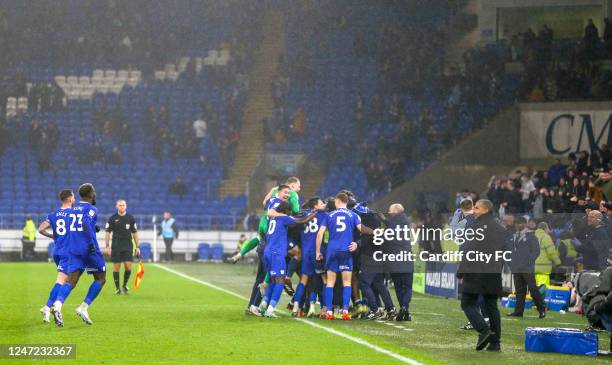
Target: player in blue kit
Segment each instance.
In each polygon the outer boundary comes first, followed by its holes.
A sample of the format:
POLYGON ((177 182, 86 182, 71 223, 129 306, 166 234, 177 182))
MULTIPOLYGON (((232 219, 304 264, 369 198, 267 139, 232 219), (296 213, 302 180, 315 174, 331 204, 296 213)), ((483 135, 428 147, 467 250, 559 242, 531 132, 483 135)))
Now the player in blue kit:
POLYGON ((335 198, 336 209, 328 214, 324 222, 321 222, 316 241, 316 248, 317 260, 321 260, 325 259, 325 269, 327 273, 327 279, 323 297, 327 311, 326 320, 335 319, 332 309, 333 291, 336 281, 337 273, 341 272, 343 285, 342 298, 343 307, 342 316, 343 321, 352 319, 348 311, 351 298, 351 285, 353 265, 352 258, 352 252, 358 249, 357 243, 353 241, 353 233, 354 229, 358 229, 361 233, 372 234, 371 229, 361 225, 361 221, 358 215, 347 208, 349 198, 347 194, 343 193, 338 193, 335 198), (326 230, 329 231, 329 240, 327 246, 327 251, 324 257, 321 252, 321 244, 326 230))
MULTIPOLYGON (((293 299, 294 303, 292 312, 292 316, 303 317, 303 311, 305 290, 310 278, 314 275, 317 266, 316 255, 316 238, 319 228, 320 222, 324 222, 326 218, 325 207, 325 203, 318 197, 313 197, 306 204, 308 210, 304 213, 309 214, 316 211, 316 216, 305 225, 301 233, 301 249, 302 253, 300 282, 296 288, 296 292, 293 299)), ((313 291, 310 298, 309 316, 314 315, 314 299, 312 294, 317 294, 313 291)))
POLYGON ((289 216, 291 209, 290 205, 284 201, 277 204, 273 203, 269 206, 279 214, 270 219, 266 233, 266 246, 264 252, 264 260, 265 268, 269 275, 272 281, 268 287, 259 308, 265 317, 278 317, 275 313, 275 308, 278 303, 284 287, 287 268, 286 260, 288 248, 287 231, 288 226, 295 224, 302 224, 308 222, 316 216, 317 212, 314 212, 307 216, 299 219, 289 216))
POLYGON ((69 211, 72 207, 74 202, 74 196, 73 191, 69 189, 64 189, 59 194, 59 198, 61 202, 61 207, 48 215, 45 221, 41 223, 38 229, 39 233, 54 240, 53 254, 53 258, 57 268, 57 274, 56 281, 50 292, 49 297, 45 305, 40 310, 43 317, 43 321, 47 323, 50 322, 51 307, 55 301, 61 286, 67 282, 68 278, 67 270, 68 262, 68 256, 65 252, 66 248, 67 228, 67 224, 69 216, 69 211), (51 232, 47 231, 51 228, 51 232))
POLYGON ((76 310, 77 315, 88 325, 93 324, 88 314, 88 307, 93 302, 100 292, 106 281, 106 264, 96 238, 96 227, 98 213, 95 204, 96 193, 92 184, 87 183, 79 186, 79 194, 81 201, 70 210, 69 223, 67 227, 69 254, 68 270, 69 276, 69 283, 62 285, 52 309, 55 321, 58 326, 63 326, 63 320, 61 312, 62 306, 72 290, 77 284, 83 272, 93 273, 94 279, 83 302, 76 310))

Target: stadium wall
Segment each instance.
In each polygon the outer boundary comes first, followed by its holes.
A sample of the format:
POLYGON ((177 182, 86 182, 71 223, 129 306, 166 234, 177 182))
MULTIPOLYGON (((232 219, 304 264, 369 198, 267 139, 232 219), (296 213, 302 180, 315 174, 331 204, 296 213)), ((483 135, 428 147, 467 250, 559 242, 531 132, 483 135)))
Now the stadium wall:
MULTIPOLYGON (((172 247, 175 254, 181 259, 187 254, 187 259, 190 255, 195 261, 199 243, 208 243, 210 244, 219 243, 223 244, 225 254, 235 253, 240 234, 245 233, 248 239, 255 236, 257 232, 225 231, 180 231, 179 238, 175 240, 172 247)), ((18 259, 22 248, 21 240, 22 230, 0 230, 0 260, 11 260, 18 259)), ((36 242, 35 250, 39 259, 46 258, 47 249, 52 240, 38 236, 36 242)), ((147 242, 153 245, 154 239, 154 234, 152 230, 150 231, 139 231, 140 242, 147 242)), ((157 243, 157 249, 158 255, 165 252, 165 247, 162 239, 158 236, 157 243)), ((102 250, 105 247, 104 238, 104 232, 102 231, 97 234, 98 241, 102 250)))

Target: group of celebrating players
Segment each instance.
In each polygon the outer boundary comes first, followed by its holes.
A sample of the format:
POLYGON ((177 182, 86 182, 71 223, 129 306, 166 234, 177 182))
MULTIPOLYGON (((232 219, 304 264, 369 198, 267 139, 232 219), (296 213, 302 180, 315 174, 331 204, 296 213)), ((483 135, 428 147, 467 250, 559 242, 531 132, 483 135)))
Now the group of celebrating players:
POLYGON ((98 211, 96 207, 96 193, 93 185, 88 182, 79 187, 78 193, 81 200, 76 203, 73 191, 69 189, 62 190, 58 195, 61 202, 60 208, 49 214, 39 227, 39 233, 54 240, 53 258, 57 266, 57 279, 50 292, 47 302, 40 311, 45 322, 49 322, 52 314, 55 324, 60 327, 64 326, 62 311, 63 304, 77 284, 83 272, 87 272, 93 275, 94 279, 89 288, 84 300, 76 310, 76 314, 88 325, 94 324, 88 315, 88 308, 100 293, 106 281, 106 264, 95 235, 99 229, 97 225, 98 211))
MULTIPOLYGON (((259 258, 258 271, 246 313, 254 316, 277 317, 275 311, 284 289, 291 298, 288 308, 295 317, 316 316, 315 305, 318 297, 320 301, 320 318, 350 320, 357 315, 362 318, 377 319, 385 316, 379 298, 383 299, 386 311, 386 319, 405 321, 411 320, 406 301, 402 300, 402 306, 399 312, 394 308, 385 285, 374 285, 373 280, 359 280, 360 266, 359 251, 373 234, 372 228, 379 228, 382 218, 367 226, 362 223, 362 217, 378 217, 363 204, 357 203, 353 194, 347 190, 342 190, 334 197, 323 200, 318 197, 311 198, 300 208, 297 197, 301 187, 299 178, 291 177, 284 184, 274 188, 268 193, 263 202, 265 213, 260 222, 258 236, 248 241, 238 253, 229 260, 235 262, 256 247, 259 258), (292 289, 291 280, 293 273, 298 273, 300 281, 295 290, 292 289), (360 290, 367 297, 362 300, 360 290), (366 291, 373 292, 371 296, 366 295, 366 291), (342 279, 337 282, 338 275, 342 279)), ((384 275, 378 272, 377 277, 382 279, 384 275)))

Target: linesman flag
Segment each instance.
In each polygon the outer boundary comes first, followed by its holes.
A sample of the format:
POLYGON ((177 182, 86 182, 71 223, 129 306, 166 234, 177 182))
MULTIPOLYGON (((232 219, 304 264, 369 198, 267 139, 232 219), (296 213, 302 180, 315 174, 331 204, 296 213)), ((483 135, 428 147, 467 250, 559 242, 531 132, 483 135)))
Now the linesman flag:
POLYGON ((134 287, 137 289, 139 288, 140 282, 141 282, 145 272, 144 267, 141 260, 139 260, 137 266, 137 271, 135 277, 134 287))

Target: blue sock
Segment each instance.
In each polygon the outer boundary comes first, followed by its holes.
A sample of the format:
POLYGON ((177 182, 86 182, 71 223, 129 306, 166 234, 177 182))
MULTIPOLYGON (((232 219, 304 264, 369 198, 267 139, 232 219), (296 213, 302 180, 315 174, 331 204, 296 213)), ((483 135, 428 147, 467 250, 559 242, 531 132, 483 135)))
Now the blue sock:
POLYGON ((60 288, 57 294, 56 301, 60 301, 63 304, 70 294, 72 290, 72 288, 69 283, 64 283, 60 288))
POLYGON ((324 300, 327 311, 332 311, 333 291, 333 289, 335 288, 326 286, 324 290, 324 300))
POLYGON ((276 285, 276 283, 272 282, 270 283, 269 283, 265 293, 262 301, 265 301, 266 303, 270 303, 270 301, 272 294, 273 289, 276 285))
POLYGON ((351 299, 352 286, 344 286, 343 289, 342 293, 343 299, 343 309, 348 311, 351 299))
POLYGON ((50 292, 48 300, 46 304, 47 307, 51 307, 55 301, 58 295, 59 291, 62 286, 62 284, 57 283, 56 282, 50 292))
POLYGON ((298 302, 300 305, 301 306, 303 305, 304 293, 304 285, 300 282, 296 288, 295 294, 293 300, 298 302))
POLYGON ((274 287, 269 307, 275 308, 275 307, 280 299, 281 296, 284 288, 284 284, 278 283, 276 283, 274 287))
POLYGON ((102 289, 102 285, 99 281, 95 280, 96 281, 93 281, 89 288, 88 292, 85 298, 84 302, 89 305, 94 301, 102 289))
POLYGON ((311 303, 316 302, 317 293, 313 291, 310 294, 309 300, 311 303))

